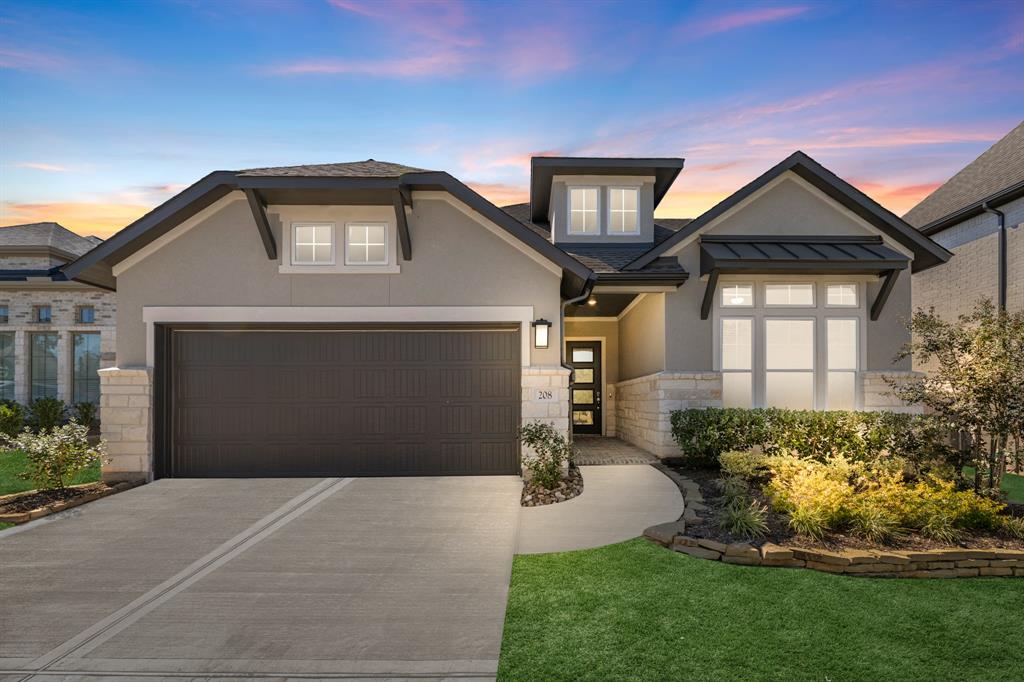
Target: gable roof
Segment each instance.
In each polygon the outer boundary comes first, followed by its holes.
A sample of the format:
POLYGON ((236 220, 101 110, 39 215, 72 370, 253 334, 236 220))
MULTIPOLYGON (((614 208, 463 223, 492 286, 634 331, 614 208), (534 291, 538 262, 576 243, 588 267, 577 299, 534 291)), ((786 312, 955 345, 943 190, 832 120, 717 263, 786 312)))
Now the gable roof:
POLYGON ((654 207, 656 208, 684 166, 684 159, 672 157, 664 158, 620 158, 584 157, 532 157, 531 162, 530 209, 530 219, 534 221, 547 221, 552 181, 555 175, 621 175, 654 176, 654 207))
POLYGON ((6 250, 16 249, 22 251, 32 248, 54 251, 58 254, 73 259, 84 254, 103 241, 97 237, 83 237, 54 222, 40 222, 28 224, 16 225, 0 228, 0 255, 6 250))
POLYGON ((820 190, 828 196, 910 250, 914 253, 913 271, 917 272, 948 261, 952 254, 948 251, 909 225, 859 190, 837 176, 802 151, 797 151, 772 168, 689 223, 670 237, 625 267, 626 270, 640 270, 677 244, 696 233, 783 174, 791 171, 820 190))
MULTIPOLYGON (((1024 121, 905 214, 903 220, 929 234, 939 230, 930 228, 943 222, 947 218, 978 205, 987 199, 997 201, 1001 192, 1015 188, 1024 189, 1024 121)), ((972 216, 957 216, 957 222, 972 216)), ((1003 198, 997 203, 1004 203, 1012 198, 1003 198)))

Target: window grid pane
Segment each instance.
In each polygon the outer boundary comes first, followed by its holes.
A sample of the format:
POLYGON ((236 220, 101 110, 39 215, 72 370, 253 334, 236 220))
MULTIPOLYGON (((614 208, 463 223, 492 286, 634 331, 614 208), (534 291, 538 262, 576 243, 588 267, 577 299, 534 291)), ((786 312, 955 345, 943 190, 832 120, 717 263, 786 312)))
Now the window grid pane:
POLYGON ((814 284, 765 284, 765 306, 814 306, 814 284))
POLYGON ((753 306, 753 285, 727 285, 722 288, 722 294, 721 305, 724 307, 749 307, 753 306))
POLYGON ((766 370, 814 370, 814 320, 766 319, 765 327, 766 370))
POLYGON ((827 319, 827 361, 829 370, 856 370, 858 365, 857 360, 857 321, 853 319, 827 319))
POLYGON ((365 264, 387 264, 386 241, 386 225, 349 225, 348 230, 347 259, 350 263, 365 264))
POLYGON ((100 335, 95 333, 75 333, 73 337, 73 365, 72 398, 73 403, 90 402, 98 405, 99 394, 100 335))
POLYGON ((767 407, 774 407, 799 410, 814 410, 814 372, 766 372, 765 401, 767 407))
POLYGON ((752 370, 752 319, 722 319, 722 335, 721 366, 723 370, 752 370))
POLYGON ((7 400, 15 400, 15 333, 4 333, 0 335, 0 399, 7 400))
POLYGON ((295 225, 294 230, 294 247, 293 262, 299 264, 329 264, 333 261, 332 254, 332 225, 321 224, 323 225, 295 225))
POLYGON ((610 202, 610 221, 609 230, 614 233, 631 233, 637 231, 637 200, 638 190, 625 188, 613 188, 609 190, 610 202))
POLYGON ((569 233, 575 233, 588 234, 597 232, 597 188, 578 188, 570 190, 570 218, 569 233))
POLYGON ((856 372, 829 371, 827 379, 827 406, 829 410, 854 410, 856 395, 856 372))
POLYGON ((842 306, 855 307, 858 305, 857 300, 857 286, 854 284, 836 284, 832 285, 827 285, 827 305, 832 306, 842 306))
POLYGON ((58 335, 49 333, 31 334, 30 341, 30 373, 31 381, 30 400, 46 397, 57 397, 58 390, 57 381, 58 374, 57 363, 57 355, 58 335))
POLYGON ((751 408, 753 404, 752 377, 752 372, 723 372, 723 384, 722 395, 723 407, 751 408))

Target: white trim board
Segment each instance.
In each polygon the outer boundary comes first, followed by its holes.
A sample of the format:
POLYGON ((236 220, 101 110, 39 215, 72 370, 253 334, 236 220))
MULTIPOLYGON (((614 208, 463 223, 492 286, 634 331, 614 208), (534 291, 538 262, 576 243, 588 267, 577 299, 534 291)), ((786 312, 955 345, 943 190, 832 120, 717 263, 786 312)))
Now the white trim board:
POLYGON ((531 366, 532 335, 530 325, 534 318, 534 306, 384 306, 378 307, 340 306, 296 307, 194 306, 145 306, 143 310, 143 320, 146 325, 146 365, 152 369, 155 363, 154 324, 189 323, 242 323, 265 324, 310 323, 437 323, 516 322, 520 323, 521 366, 531 366))

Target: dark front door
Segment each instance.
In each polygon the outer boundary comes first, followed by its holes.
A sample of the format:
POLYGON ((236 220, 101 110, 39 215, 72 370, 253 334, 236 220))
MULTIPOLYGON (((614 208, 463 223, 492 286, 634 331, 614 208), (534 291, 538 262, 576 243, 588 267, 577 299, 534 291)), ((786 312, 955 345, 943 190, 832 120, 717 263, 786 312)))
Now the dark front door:
POLYGON ((602 388, 601 341, 570 341, 566 343, 569 363, 573 368, 574 382, 571 387, 573 433, 578 434, 602 434, 602 428, 602 388))
POLYGON ((517 329, 432 329, 390 330, 250 330, 240 331, 171 330, 168 353, 159 360, 169 385, 162 399, 167 406, 158 475, 180 477, 348 476, 514 474, 519 468, 517 432, 521 405, 520 342, 517 329))

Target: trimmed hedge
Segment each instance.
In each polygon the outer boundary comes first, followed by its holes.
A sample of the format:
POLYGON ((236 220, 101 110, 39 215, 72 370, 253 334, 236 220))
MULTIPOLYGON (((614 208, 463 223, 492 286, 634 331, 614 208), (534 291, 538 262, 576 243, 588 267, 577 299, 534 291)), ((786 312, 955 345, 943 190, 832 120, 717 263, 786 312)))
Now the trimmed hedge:
POLYGON ((950 446, 952 431, 933 416, 880 412, 800 411, 777 409, 706 408, 675 411, 671 417, 673 437, 681 449, 681 455, 689 465, 717 468, 719 455, 725 452, 759 447, 767 454, 790 452, 820 461, 838 454, 855 461, 873 461, 883 456, 899 456, 921 472, 940 466, 955 466, 959 453, 950 446))

